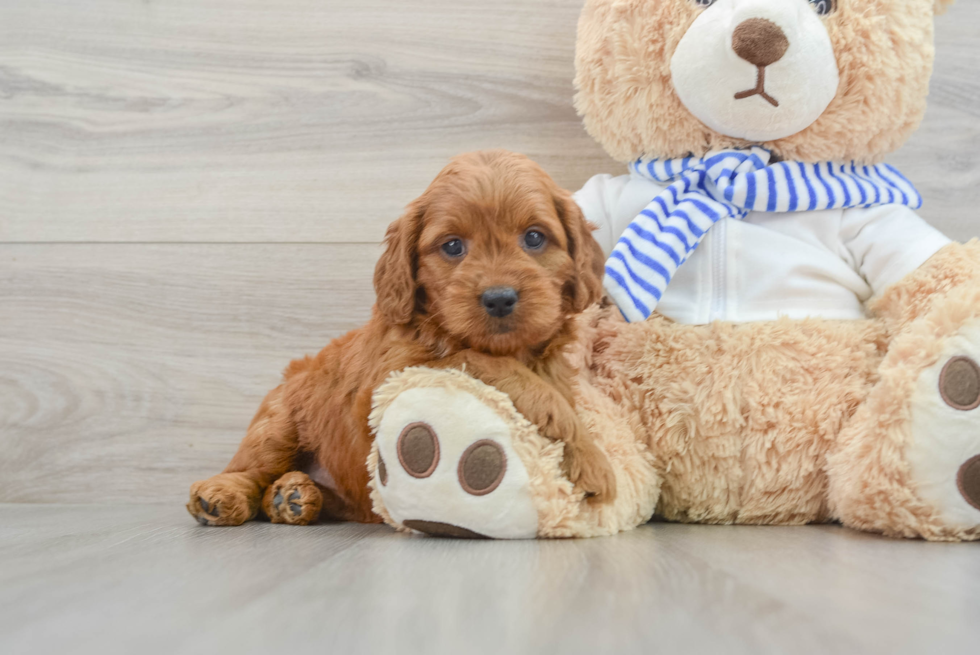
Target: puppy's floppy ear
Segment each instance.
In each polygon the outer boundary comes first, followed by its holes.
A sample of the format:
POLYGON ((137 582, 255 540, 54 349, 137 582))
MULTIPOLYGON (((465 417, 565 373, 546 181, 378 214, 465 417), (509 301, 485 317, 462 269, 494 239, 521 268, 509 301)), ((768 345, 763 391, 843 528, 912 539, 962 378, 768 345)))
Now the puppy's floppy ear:
POLYGON ((385 240, 385 250, 376 266, 374 280, 378 309, 387 322, 393 325, 402 325, 410 323, 414 315, 416 303, 418 255, 417 250, 425 207, 422 197, 410 204, 403 215, 388 227, 385 240))
POLYGON ((602 298, 603 291, 602 282, 605 268, 604 263, 605 259, 601 248, 591 233, 597 228, 586 220, 581 210, 570 194, 564 190, 557 190, 555 194, 555 204, 558 215, 565 229, 568 242, 568 252, 575 265, 574 277, 566 286, 565 292, 571 302, 571 311, 578 314, 602 298))

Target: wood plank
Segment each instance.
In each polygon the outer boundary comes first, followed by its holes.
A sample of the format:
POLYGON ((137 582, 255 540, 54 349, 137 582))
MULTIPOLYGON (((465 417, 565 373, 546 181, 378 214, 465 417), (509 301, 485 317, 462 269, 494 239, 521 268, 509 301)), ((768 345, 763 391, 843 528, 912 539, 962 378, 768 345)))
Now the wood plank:
POLYGON ((0 511, 0 651, 7 653, 256 653, 281 652, 378 653, 607 653, 863 653, 969 652, 980 635, 975 609, 980 601, 980 564, 975 544, 940 544, 884 539, 835 527, 768 528, 651 524, 612 538, 576 541, 470 542, 398 535, 386 527, 339 524, 299 528, 255 523, 232 529, 202 528, 175 506, 6 506, 0 511))
POLYGON ((798 531, 774 527, 705 534, 695 526, 677 527, 671 547, 682 546, 689 556, 710 560, 718 570, 761 592, 808 613, 820 613, 820 624, 833 634, 848 634, 863 644, 859 652, 937 652, 959 652, 970 648, 966 645, 980 633, 980 624, 974 620, 976 603, 980 593, 975 583, 980 573, 976 542, 947 544, 885 538, 842 528, 810 526, 798 531))
POLYGON ((934 76, 931 85, 930 106, 923 124, 904 147, 889 158, 889 162, 899 168, 920 190, 925 200, 921 215, 951 238, 963 242, 980 235, 980 227, 975 208, 980 206, 980 77, 976 72, 980 66, 980 43, 976 36, 976 27, 980 22, 980 3, 960 0, 946 14, 937 18, 936 29, 937 58, 934 76))
MULTIPOLYGON (((368 25, 381 0, 351 7, 296 0, 279 14, 264 6, 221 3, 159 5, 97 0, 114 11, 97 11, 60 0, 44 3, 0 2, 6 21, 0 23, 0 65, 0 121, 0 239, 225 239, 229 241, 338 238, 376 241, 388 216, 373 224, 355 213, 325 221, 293 207, 256 230, 248 217, 237 223, 239 195, 225 193, 209 174, 243 161, 259 165, 263 179, 295 153, 307 157, 302 116, 317 104, 299 91, 332 55, 315 37, 323 30, 362 55, 357 37, 380 29, 386 47, 418 69, 447 67, 446 89, 471 70, 492 81, 498 68, 552 108, 567 102, 555 83, 570 64, 558 50, 558 27, 570 3, 490 6, 464 0, 452 20, 429 6, 425 9, 399 7, 368 25), (211 119, 235 118, 245 101, 222 111, 207 89, 272 92, 274 88, 291 99, 297 131, 264 141, 254 157, 247 153, 259 112, 225 129, 211 119), (190 181, 214 197, 213 211, 231 198, 232 214, 186 213, 190 181), (415 13, 460 53, 456 58, 407 29, 415 13), (140 97, 160 87, 182 99, 159 106, 115 98, 140 97), (557 30, 536 55, 529 36, 535 29, 557 30), (468 20, 488 30, 466 40, 457 31, 468 20), (541 88, 521 77, 540 64, 541 88), (155 194, 164 178, 178 181, 172 193, 155 194), (64 175, 73 190, 65 195, 50 175, 64 175), (553 22, 540 18, 545 8, 556 13, 553 22), (45 20, 57 8, 65 20, 45 20), (264 57, 244 57, 252 46, 264 57), (131 172, 147 184, 126 182, 131 172), (275 34, 285 25, 294 38, 275 34), (334 228, 366 232, 333 234, 334 228), (24 174, 5 175, 8 165, 24 174), (156 213, 175 210, 172 220, 156 213), (112 193, 131 194, 125 203, 112 193), (51 74, 49 87, 37 81, 51 74)), ((289 358, 318 349, 332 337, 364 322, 371 302, 370 274, 378 251, 374 246, 270 245, 255 243, 238 248, 226 245, 0 245, 0 501, 23 502, 180 499, 189 483, 224 466, 252 413, 289 358)), ((934 176, 925 215, 959 239, 976 233, 973 207, 980 206, 980 130, 976 70, 978 48, 969 26, 980 7, 962 3, 940 21, 940 57, 930 118, 897 162, 915 180, 934 176)), ((403 202, 395 191, 359 188, 350 177, 336 191, 349 202, 403 202)), ((466 130, 514 129, 516 116, 475 108, 466 130)), ((421 123, 405 130, 373 118, 363 133, 354 128, 347 152, 362 156, 354 141, 379 126, 396 134, 439 136, 421 123)), ((239 181, 254 192, 242 201, 260 208, 269 187, 247 175, 239 181)), ((421 187, 438 165, 433 158, 431 172, 402 160, 391 170, 417 176, 421 187)), ((580 166, 564 145, 546 146, 556 160, 580 166)), ((339 104, 353 125, 368 105, 339 104)), ((320 168, 304 158, 299 178, 320 168)), ((320 81, 353 81, 341 71, 320 81)), ((307 191, 289 187, 288 197, 309 198, 307 191)), ((286 165, 280 178, 278 184, 298 171, 286 165)), ((342 173, 357 170, 345 159, 342 173)))
POLYGON ((0 651, 6 655, 62 652, 81 653, 175 653, 216 622, 267 595, 294 576, 306 574, 312 568, 378 534, 378 526, 324 526, 302 531, 256 523, 241 531, 201 530, 179 506, 0 506, 3 527, 0 534, 0 651))
MULTIPOLYGON (((575 27, 581 0, 428 0, 424 2, 313 0, 173 0, 162 4, 117 0, 23 2, 0 0, 0 217, 0 241, 373 242, 454 153, 485 147, 507 147, 536 157, 564 186, 575 189, 594 173, 623 171, 586 135, 571 105, 575 27)), ((938 21, 938 61, 931 110, 920 132, 893 159, 921 188, 928 202, 923 215, 957 239, 976 235, 974 209, 980 202, 980 50, 975 36, 980 4, 961 2, 938 21)))
POLYGON ((81 4, 68 0, 34 3, 0 0, 0 241, 376 242, 385 228, 456 153, 488 147, 503 147, 528 153, 571 189, 611 164, 583 130, 571 104, 575 27, 581 0, 524 1, 429 0, 425 2, 313 0, 175 0, 164 3, 110 0, 81 4))
POLYGON ((378 247, 351 245, 69 245, 0 245, 0 481, 0 502, 60 502, 181 501, 191 482, 218 472, 230 459, 262 397, 278 383, 280 372, 292 358, 320 350, 330 339, 366 322, 373 300, 371 277, 378 247))

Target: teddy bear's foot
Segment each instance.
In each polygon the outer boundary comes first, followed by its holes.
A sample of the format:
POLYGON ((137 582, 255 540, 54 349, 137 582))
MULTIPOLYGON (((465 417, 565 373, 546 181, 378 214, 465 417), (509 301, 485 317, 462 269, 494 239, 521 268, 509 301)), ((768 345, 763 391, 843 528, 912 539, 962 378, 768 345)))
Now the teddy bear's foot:
POLYGON ((614 471, 618 492, 614 501, 591 503, 563 474, 564 443, 545 438, 515 407, 507 395, 458 370, 417 367, 393 374, 376 390, 370 422, 376 438, 368 463, 374 511, 392 526, 440 536, 478 538, 561 538, 612 535, 649 521, 659 497, 660 481, 653 456, 636 438, 620 406, 582 379, 576 404, 595 443, 614 471))
POLYGON ((962 327, 958 334, 945 341, 938 361, 922 373, 917 381, 911 407, 911 437, 907 447, 907 456, 915 490, 919 498, 933 508, 942 523, 955 531, 980 537, 980 320, 975 319, 962 327))
POLYGON ((980 540, 980 315, 980 287, 965 285, 952 291, 926 315, 914 321, 893 340, 879 371, 880 379, 839 436, 838 450, 828 458, 830 503, 835 517, 851 527, 897 536, 942 541, 980 540))
POLYGON ((388 405, 376 428, 376 452, 372 474, 376 501, 380 500, 389 523, 434 536, 462 538, 534 538, 538 530, 538 514, 532 499, 528 472, 514 445, 514 431, 521 427, 519 415, 507 416, 486 405, 480 397, 476 381, 452 371, 429 371, 429 381, 439 385, 411 388, 400 392, 388 405))

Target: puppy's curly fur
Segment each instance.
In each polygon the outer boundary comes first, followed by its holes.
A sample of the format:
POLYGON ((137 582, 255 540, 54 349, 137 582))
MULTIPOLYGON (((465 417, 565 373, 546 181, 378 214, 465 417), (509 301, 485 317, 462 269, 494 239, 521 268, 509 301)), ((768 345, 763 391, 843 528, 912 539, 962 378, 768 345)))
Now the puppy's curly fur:
POLYGON ((188 511, 204 525, 238 525, 262 513, 274 522, 307 524, 319 517, 379 523, 371 508, 366 461, 372 440, 368 425, 373 392, 391 372, 416 365, 461 368, 513 397, 516 406, 546 437, 565 442, 565 467, 570 479, 599 502, 615 498, 615 480, 609 466, 573 410, 572 370, 562 351, 575 337, 572 318, 600 298, 603 255, 574 200, 529 158, 503 151, 487 151, 457 157, 388 230, 385 250, 374 273, 377 303, 367 325, 331 342, 320 354, 291 362, 282 383, 265 398, 236 454, 223 473, 192 485, 188 511), (510 314, 495 318, 483 303, 483 293, 494 287, 516 290, 517 300, 510 314))

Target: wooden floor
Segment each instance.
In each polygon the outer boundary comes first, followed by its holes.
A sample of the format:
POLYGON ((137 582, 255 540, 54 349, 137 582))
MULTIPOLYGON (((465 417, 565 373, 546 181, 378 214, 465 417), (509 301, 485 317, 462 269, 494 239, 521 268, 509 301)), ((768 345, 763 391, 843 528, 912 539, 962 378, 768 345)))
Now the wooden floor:
POLYGON ((6 655, 53 653, 92 654, 273 653, 523 654, 780 653, 975 653, 980 633, 980 558, 974 545, 893 541, 834 527, 775 528, 650 525, 617 537, 585 541, 470 542, 397 535, 387 527, 344 524, 300 528, 257 523, 227 530, 197 526, 180 508, 138 505, 104 507, 0 505, 0 651, 6 655))

